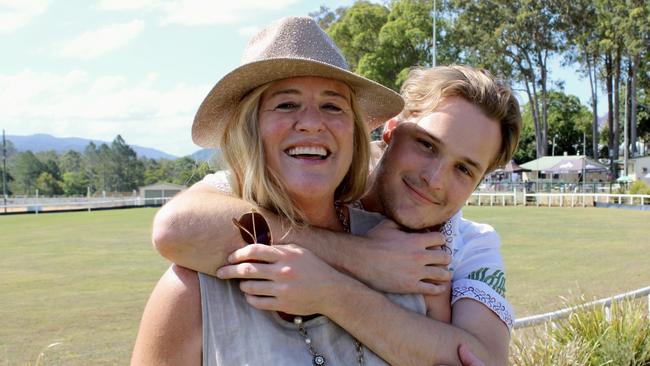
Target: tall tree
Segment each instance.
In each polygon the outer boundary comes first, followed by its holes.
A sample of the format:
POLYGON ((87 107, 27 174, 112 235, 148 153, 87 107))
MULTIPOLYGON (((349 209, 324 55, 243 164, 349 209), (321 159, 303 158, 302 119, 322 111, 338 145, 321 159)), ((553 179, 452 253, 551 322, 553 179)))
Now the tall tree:
POLYGON ((34 194, 36 189, 36 181, 40 174, 46 170, 46 166, 30 151, 22 152, 16 154, 13 160, 15 179, 14 184, 14 192, 25 194, 34 194))
POLYGON ((600 35, 597 25, 596 5, 590 0, 575 0, 573 1, 560 2, 561 25, 569 46, 565 54, 566 60, 570 63, 578 62, 581 66, 582 72, 587 75, 590 84, 592 116, 592 157, 597 160, 599 156, 598 147, 599 136, 598 125, 598 76, 597 72, 599 65, 600 51, 598 39, 600 35))
POLYGON ((143 181, 144 171, 142 162, 137 159, 137 154, 124 140, 119 134, 111 144, 111 148, 112 163, 110 167, 114 178, 111 182, 110 189, 119 192, 126 192, 137 188, 143 181))
POLYGON ((564 43, 563 34, 558 31, 561 19, 558 15, 559 11, 557 1, 515 0, 471 1, 451 0, 451 11, 455 19, 454 32, 459 33, 454 38, 466 48, 468 62, 476 62, 499 75, 511 72, 510 76, 523 85, 528 97, 536 138, 536 153, 538 157, 545 156, 548 143, 547 101, 549 75, 548 59, 562 50, 564 43), (511 63, 512 68, 502 67, 511 63))

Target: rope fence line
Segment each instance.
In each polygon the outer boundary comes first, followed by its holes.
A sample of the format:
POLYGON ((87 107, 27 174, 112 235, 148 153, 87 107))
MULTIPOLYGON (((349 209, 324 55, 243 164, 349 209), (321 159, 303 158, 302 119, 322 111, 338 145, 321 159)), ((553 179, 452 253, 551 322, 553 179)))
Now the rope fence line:
POLYGON ((553 321, 567 317, 577 310, 593 308, 597 306, 604 306, 606 314, 606 319, 609 320, 610 310, 612 303, 628 299, 629 300, 639 298, 643 296, 647 296, 648 306, 648 313, 650 317, 650 286, 648 287, 642 288, 629 292, 598 300, 575 306, 551 312, 530 316, 518 319, 515 322, 514 329, 523 328, 535 325, 549 321, 553 321))

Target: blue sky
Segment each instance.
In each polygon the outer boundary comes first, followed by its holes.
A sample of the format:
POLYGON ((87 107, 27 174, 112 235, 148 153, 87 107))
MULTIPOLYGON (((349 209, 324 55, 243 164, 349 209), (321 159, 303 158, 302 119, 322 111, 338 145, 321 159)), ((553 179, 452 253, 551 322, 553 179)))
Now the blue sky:
MULTIPOLYGON (((241 54, 249 37, 274 19, 288 15, 305 15, 318 9, 321 4, 333 8, 352 4, 353 0, 312 1, 302 0, 70 0, 0 0, 0 42, 2 49, 0 60, 0 127, 13 136, 46 133, 61 137, 73 136, 111 141, 118 133, 122 135, 127 143, 156 148, 175 155, 190 154, 199 148, 191 142, 190 129, 194 114, 203 98, 219 78, 238 65, 241 54)), ((564 80, 566 93, 577 95, 584 104, 589 100, 589 81, 579 79, 574 68, 562 68, 556 64, 550 72, 553 80, 564 80)), ((600 115, 605 108, 604 103, 599 104, 600 115)))

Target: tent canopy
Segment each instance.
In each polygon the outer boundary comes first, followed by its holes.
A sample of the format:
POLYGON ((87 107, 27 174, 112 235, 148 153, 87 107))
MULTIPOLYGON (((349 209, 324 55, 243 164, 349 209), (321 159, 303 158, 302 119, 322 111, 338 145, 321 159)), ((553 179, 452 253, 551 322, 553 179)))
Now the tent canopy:
POLYGON ((580 173, 584 171, 587 172, 605 172, 609 170, 606 167, 600 164, 590 160, 583 158, 584 159, 563 160, 558 163, 550 168, 546 169, 545 172, 556 173, 580 173))
POLYGON ((496 169, 494 172, 505 172, 512 173, 527 172, 531 170, 523 168, 518 165, 512 160, 506 164, 503 168, 496 169))

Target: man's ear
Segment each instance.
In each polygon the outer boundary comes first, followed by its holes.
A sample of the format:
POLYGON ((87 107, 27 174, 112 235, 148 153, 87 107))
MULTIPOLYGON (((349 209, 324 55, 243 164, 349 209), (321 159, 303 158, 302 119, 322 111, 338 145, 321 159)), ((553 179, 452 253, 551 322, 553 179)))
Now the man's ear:
POLYGON ((398 118, 394 117, 387 121, 385 124, 382 136, 383 140, 386 144, 389 144, 392 136, 392 133, 395 128, 399 122, 398 118))

